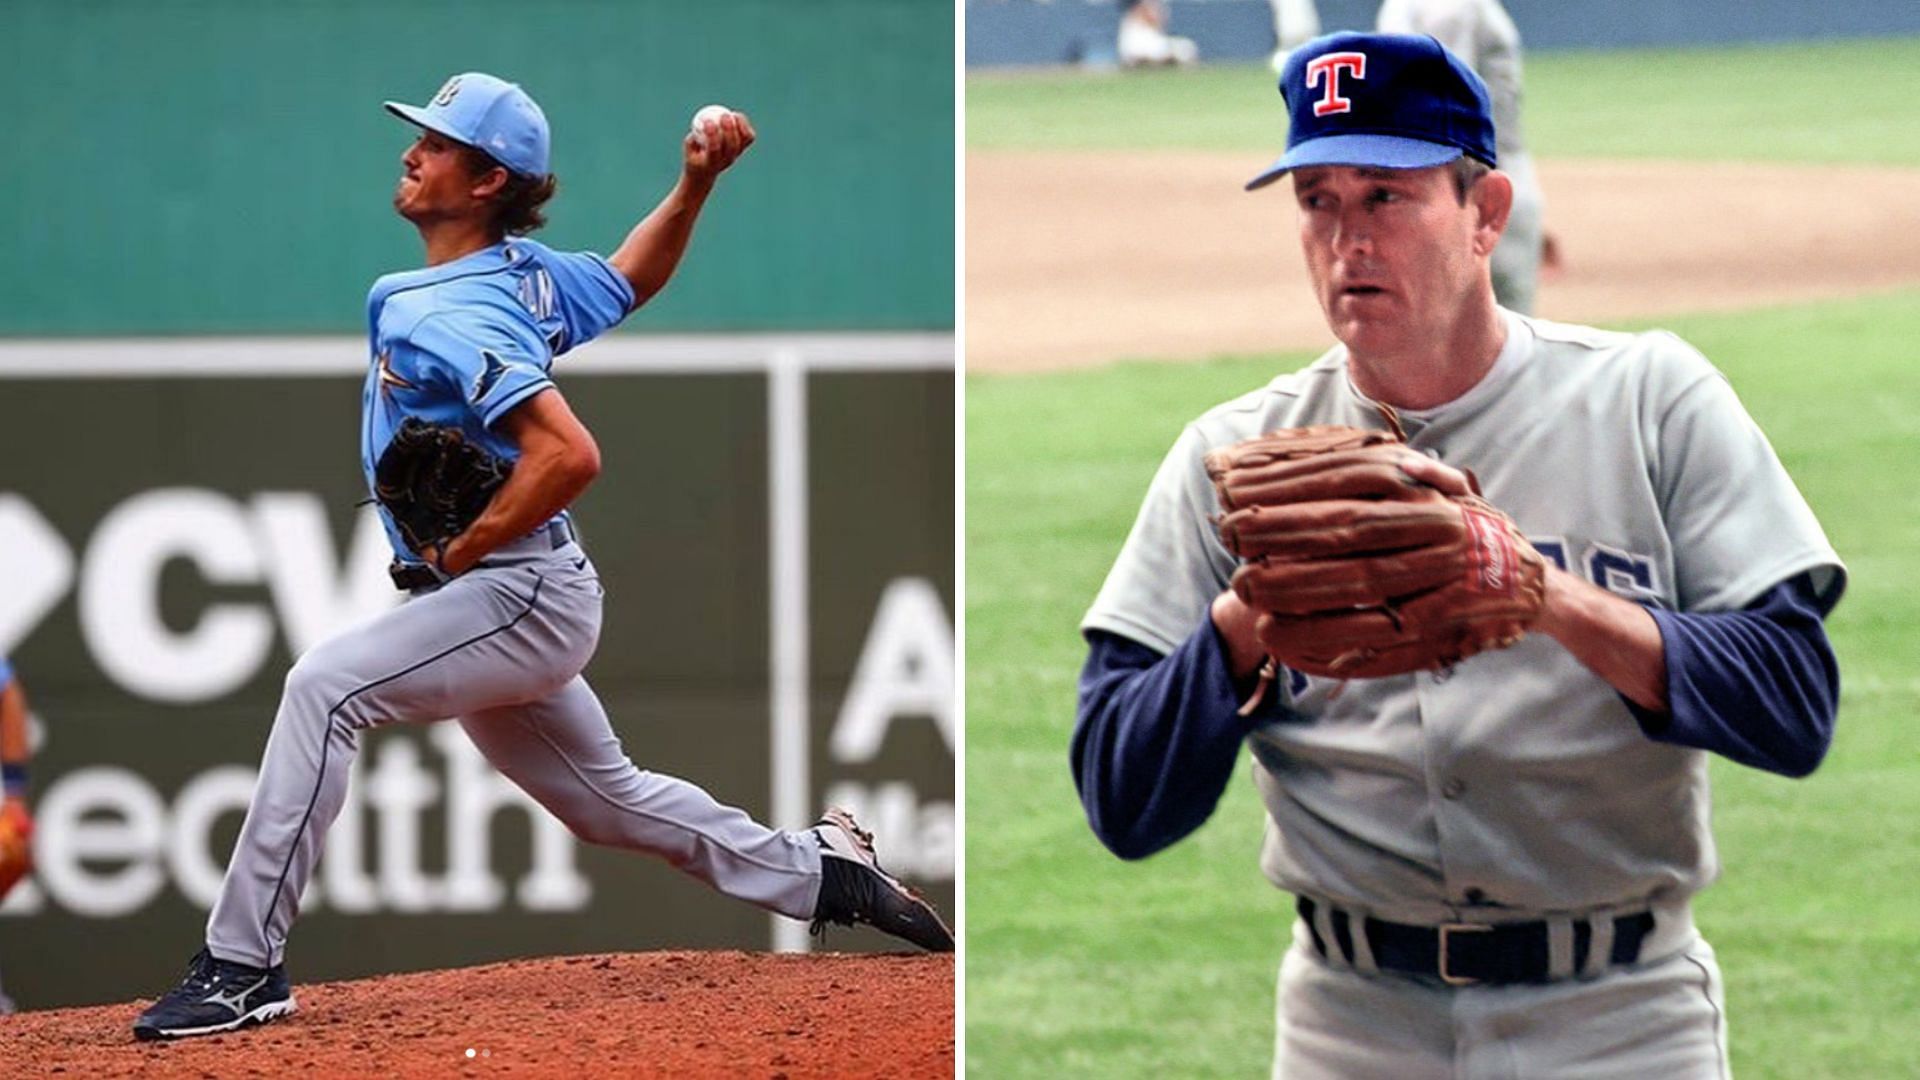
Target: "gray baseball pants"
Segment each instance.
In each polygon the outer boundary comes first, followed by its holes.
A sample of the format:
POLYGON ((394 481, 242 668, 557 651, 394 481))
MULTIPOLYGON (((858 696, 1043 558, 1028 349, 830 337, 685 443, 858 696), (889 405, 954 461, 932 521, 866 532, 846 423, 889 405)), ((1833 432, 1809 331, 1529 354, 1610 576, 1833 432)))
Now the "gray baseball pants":
POLYGON ((1682 948, 1643 963, 1611 970, 1599 976, 1533 985, 1450 987, 1438 981, 1387 974, 1368 974, 1329 962, 1316 952, 1303 923, 1296 922, 1294 943, 1284 957, 1279 974, 1276 1047, 1272 1075, 1276 1080, 1699 1080, 1725 1080, 1729 1077, 1723 983, 1711 947, 1686 924, 1682 948))
POLYGON ((557 547, 545 529, 489 555, 484 564, 438 587, 417 591, 406 603, 312 648, 290 670, 248 812, 207 927, 207 945, 215 957, 261 967, 277 965, 329 826, 342 806, 361 731, 387 723, 455 718, 489 762, 587 841, 656 855, 722 892, 796 919, 811 918, 820 887, 820 853, 811 833, 770 829, 686 781, 638 770, 625 754, 596 695, 579 674, 594 652, 601 624, 603 594, 596 572, 577 544, 567 539, 557 547))

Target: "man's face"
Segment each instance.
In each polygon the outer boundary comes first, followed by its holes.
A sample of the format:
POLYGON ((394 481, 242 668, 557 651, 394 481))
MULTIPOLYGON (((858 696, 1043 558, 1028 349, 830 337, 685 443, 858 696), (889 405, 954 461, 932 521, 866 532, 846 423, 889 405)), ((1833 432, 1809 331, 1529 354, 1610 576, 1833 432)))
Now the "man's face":
POLYGON ((1331 330, 1348 348, 1363 354, 1392 355, 1434 346, 1487 274, 1485 259, 1499 230, 1485 224, 1476 185, 1463 206, 1456 194, 1450 165, 1407 171, 1327 165, 1296 170, 1291 174, 1299 210, 1300 237, 1310 277, 1331 330))
POLYGON ((423 131, 402 155, 403 174, 394 191, 393 206, 400 215, 417 224, 432 220, 463 217, 485 212, 486 200, 475 196, 475 189, 486 177, 475 178, 470 172, 461 145, 433 131, 423 131))

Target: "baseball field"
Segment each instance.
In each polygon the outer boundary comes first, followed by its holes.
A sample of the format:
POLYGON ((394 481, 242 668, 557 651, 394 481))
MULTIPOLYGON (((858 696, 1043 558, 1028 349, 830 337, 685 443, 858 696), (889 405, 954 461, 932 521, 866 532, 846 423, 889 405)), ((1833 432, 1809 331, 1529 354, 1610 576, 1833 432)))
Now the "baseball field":
MULTIPOLYGON (((1273 983, 1291 906, 1256 870, 1262 815, 1249 776, 1237 776, 1210 823, 1177 847, 1135 865, 1108 856, 1083 823, 1066 760, 1082 646, 1075 629, 1121 543, 1154 467, 1183 424, 1209 406, 1305 363, 1330 341, 1304 285, 1288 198, 1241 196, 1237 185, 1279 152, 1284 123, 1269 73, 1254 67, 1126 75, 971 75, 967 88, 967 811, 966 1041, 968 1073, 979 1076, 1263 1076, 1271 1053, 1273 983)), ((1828 624, 1842 667, 1842 707, 1833 751, 1812 778, 1794 782, 1715 760, 1712 769, 1722 877, 1696 904, 1725 973, 1735 1075, 1789 1078, 1909 1076, 1919 1055, 1920 913, 1909 892, 1920 875, 1920 675, 1920 521, 1887 454, 1920 445, 1920 364, 1920 138, 1903 103, 1920 96, 1920 39, 1802 46, 1529 55, 1526 119, 1566 267, 1541 289, 1541 315, 1622 328, 1662 325, 1693 341, 1726 373, 1811 503, 1852 574, 1848 594, 1828 624), (1843 102, 1809 91, 1839 68, 1874 93, 1843 102)))

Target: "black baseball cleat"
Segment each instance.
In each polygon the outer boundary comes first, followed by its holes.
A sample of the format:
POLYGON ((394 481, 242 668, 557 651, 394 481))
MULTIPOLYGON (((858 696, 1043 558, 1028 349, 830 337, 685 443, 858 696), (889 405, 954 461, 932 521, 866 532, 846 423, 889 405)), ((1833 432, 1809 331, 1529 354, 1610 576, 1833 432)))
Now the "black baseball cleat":
POLYGON ((849 926, 862 922, 933 952, 953 952, 953 935, 929 902, 880 868, 870 833, 861 830, 847 811, 831 807, 814 827, 822 854, 822 881, 810 932, 821 936, 827 923, 849 926))
POLYGON ((282 963, 266 970, 215 958, 205 947, 192 958, 186 979, 141 1014, 132 1028, 137 1039, 148 1040, 194 1036, 224 1032, 290 1015, 297 1010, 282 963))

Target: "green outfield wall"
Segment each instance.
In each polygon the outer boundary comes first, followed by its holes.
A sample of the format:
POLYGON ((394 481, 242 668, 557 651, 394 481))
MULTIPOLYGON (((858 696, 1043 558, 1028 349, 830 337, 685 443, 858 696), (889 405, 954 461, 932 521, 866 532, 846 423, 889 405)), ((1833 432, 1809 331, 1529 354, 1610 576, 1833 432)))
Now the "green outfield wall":
MULTIPOLYGON (((0 567, 0 654, 11 654, 34 710, 37 873, 0 904, 0 972, 24 1008, 120 1000, 164 990, 199 943, 292 659, 317 641, 400 600, 382 572, 390 555, 364 498, 355 442, 365 350, 358 338, 0 341, 0 567)), ((603 638, 588 671, 628 752, 641 767, 687 777, 762 818, 805 825, 827 801, 848 805, 877 833, 883 862, 954 910, 954 340, 945 332, 846 335, 622 336, 588 345, 560 362, 560 384, 602 448, 604 473, 577 506, 579 525, 607 589, 603 638)), ((333 830, 289 949, 289 972, 301 982, 567 952, 804 944, 804 928, 716 895, 655 860, 585 846, 488 767, 455 725, 423 723, 378 730, 363 740, 346 810, 333 830)), ((831 949, 891 949, 897 944, 868 930, 835 930, 831 949)))
POLYGON ((556 246, 608 251, 675 181, 681 135, 698 106, 719 101, 750 113, 761 140, 720 185, 680 276, 630 329, 713 330, 952 327, 954 7, 936 0, 708 0, 701 2, 442 0, 141 0, 10 0, 0 6, 0 100, 7 102, 0 159, 0 335, 355 332, 363 326, 366 288, 379 273, 420 264, 419 240, 388 204, 411 129, 379 108, 383 98, 423 103, 450 73, 480 69, 520 82, 541 103, 553 127, 553 164, 562 186, 541 239, 556 246))

